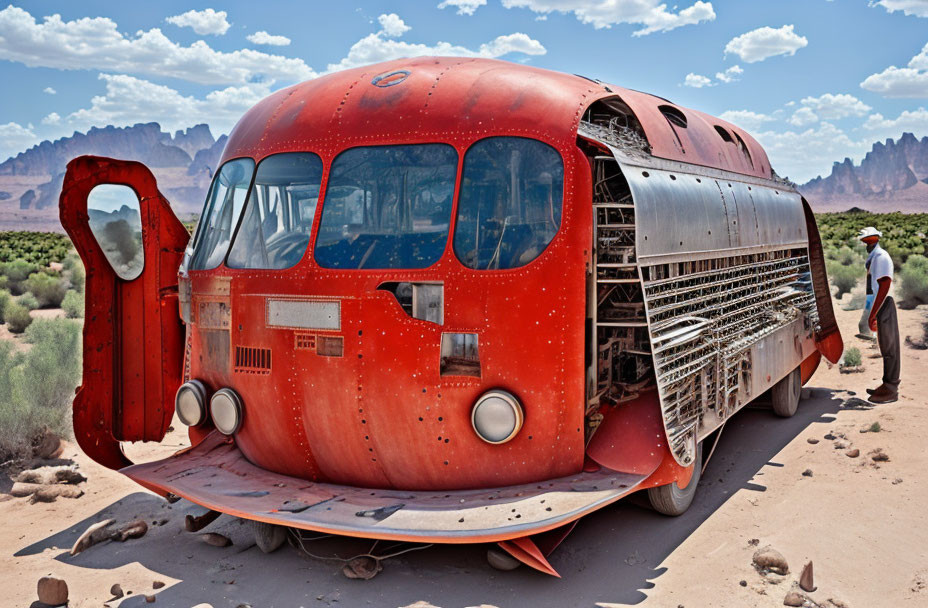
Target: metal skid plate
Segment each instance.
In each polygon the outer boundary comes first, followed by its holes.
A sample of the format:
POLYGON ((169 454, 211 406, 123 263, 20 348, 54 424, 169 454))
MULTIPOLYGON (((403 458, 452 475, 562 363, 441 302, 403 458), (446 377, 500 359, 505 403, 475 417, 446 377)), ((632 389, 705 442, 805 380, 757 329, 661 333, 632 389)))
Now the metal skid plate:
POLYGON ((368 538, 410 541, 453 543, 492 542, 518 538, 550 530, 571 522, 632 492, 648 476, 603 470, 535 483, 501 488, 438 492, 371 489, 312 482, 267 471, 248 462, 232 441, 214 432, 196 446, 160 461, 126 467, 122 472, 142 485, 159 493, 172 493, 208 508, 249 519, 315 531, 368 538))

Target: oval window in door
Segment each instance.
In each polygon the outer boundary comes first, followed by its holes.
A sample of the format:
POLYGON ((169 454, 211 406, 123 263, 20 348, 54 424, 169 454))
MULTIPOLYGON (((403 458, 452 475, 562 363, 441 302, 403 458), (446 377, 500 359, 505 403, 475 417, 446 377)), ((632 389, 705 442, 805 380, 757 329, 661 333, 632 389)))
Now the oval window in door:
POLYGON ((93 188, 88 196, 87 205, 89 220, 89 226, 98 244, 113 269, 120 278, 126 281, 134 280, 140 275, 144 267, 144 256, 140 209, 140 202, 134 190, 128 186, 112 184, 102 184, 93 188))

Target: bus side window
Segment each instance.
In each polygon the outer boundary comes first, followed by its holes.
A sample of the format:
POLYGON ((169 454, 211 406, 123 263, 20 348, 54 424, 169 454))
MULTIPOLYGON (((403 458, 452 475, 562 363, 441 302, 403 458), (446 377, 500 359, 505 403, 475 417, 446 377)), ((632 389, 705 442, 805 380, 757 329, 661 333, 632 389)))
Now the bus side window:
POLYGON ((552 147, 539 141, 517 137, 491 137, 479 141, 472 145, 465 154, 454 242, 454 252, 465 266, 476 269, 507 269, 525 266, 539 256, 553 239, 560 227, 563 192, 563 164, 559 153, 552 147))

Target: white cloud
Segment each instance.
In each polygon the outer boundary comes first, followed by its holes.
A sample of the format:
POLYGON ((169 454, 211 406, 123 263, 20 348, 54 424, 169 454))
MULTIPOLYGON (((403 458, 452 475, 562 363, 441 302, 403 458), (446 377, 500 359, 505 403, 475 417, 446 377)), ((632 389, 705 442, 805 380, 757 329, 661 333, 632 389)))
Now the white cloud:
POLYGON ((773 117, 768 115, 747 110, 732 110, 721 113, 719 117, 724 120, 741 128, 751 132, 760 130, 765 122, 771 122, 777 120, 773 117))
POLYGON ((879 73, 868 76, 860 85, 863 89, 881 94, 885 97, 928 97, 928 43, 908 63, 906 68, 899 68, 893 65, 879 73))
POLYGON ((166 22, 170 23, 179 27, 191 27, 197 34, 204 35, 224 35, 231 26, 227 19, 227 13, 224 11, 216 11, 210 7, 202 11, 191 10, 179 15, 173 16, 166 18, 166 22))
POLYGON ((739 76, 743 74, 743 69, 738 65, 734 65, 721 72, 717 72, 715 76, 717 80, 727 83, 733 82, 739 80, 739 76))
POLYGON ((801 127, 815 123, 819 121, 819 117, 811 108, 804 106, 795 111, 788 121, 790 124, 801 127))
POLYGON ((904 110, 896 119, 888 119, 878 112, 870 115, 864 123, 863 128, 874 133, 875 138, 880 139, 886 137, 898 138, 902 132, 912 132, 918 136, 928 136, 928 111, 923 106, 914 111, 904 110))
POLYGON ((872 108, 854 96, 847 94, 832 94, 828 93, 817 97, 807 97, 800 100, 803 106, 816 114, 819 118, 827 120, 838 119, 855 116, 865 116, 872 108))
POLYGON ((121 126, 157 121, 167 130, 172 131, 200 123, 208 123, 215 133, 228 133, 243 113, 271 92, 268 83, 247 84, 213 91, 201 98, 186 96, 169 87, 126 75, 99 74, 99 78, 105 83, 105 94, 92 97, 90 106, 71 113, 63 121, 71 129, 85 130, 92 126, 112 125, 121 126))
POLYGON ((43 92, 50 95, 56 95, 57 93, 56 89, 55 89, 51 87, 47 87, 43 89, 43 92))
POLYGON ((55 125, 59 124, 61 119, 60 115, 55 112, 51 112, 51 113, 44 117, 41 121, 42 124, 47 125, 55 125))
POLYGON ((411 43, 391 38, 400 36, 410 29, 397 15, 391 14, 377 17, 383 29, 376 33, 370 34, 355 43, 349 50, 346 56, 337 63, 329 64, 326 71, 330 72, 405 57, 434 55, 496 58, 512 53, 520 53, 528 55, 542 55, 547 52, 542 44, 523 33, 516 33, 500 36, 482 45, 476 50, 446 42, 439 41, 433 45, 411 43))
POLYGON ((285 36, 279 35, 272 35, 265 31, 259 31, 246 37, 249 41, 255 44, 261 45, 282 46, 286 46, 291 44, 291 39, 285 36))
POLYGON ((737 54, 742 60, 748 63, 755 63, 777 55, 794 55, 798 49, 807 46, 808 40, 794 32, 794 25, 785 25, 776 29, 767 26, 756 29, 736 37, 729 41, 725 48, 725 53, 737 54))
POLYGON ((487 1, 485 0, 445 0, 438 5, 439 10, 450 7, 457 7, 456 15, 473 15, 478 8, 486 5, 487 1))
POLYGON ((389 37, 399 37, 411 29, 398 15, 394 13, 382 14, 377 18, 381 26, 383 35, 389 37))
POLYGON ((689 87, 698 88, 713 86, 712 80, 705 76, 692 73, 688 73, 685 78, 684 85, 689 87))
POLYGON ((828 122, 821 122, 817 126, 801 132, 795 131, 777 132, 769 131, 752 133, 765 149, 772 165, 779 175, 789 178, 799 183, 803 183, 821 174, 826 174, 833 163, 847 157, 859 161, 870 147, 872 143, 870 136, 855 141, 847 133, 828 122))
POLYGON ((202 40, 185 47, 170 40, 157 28, 136 33, 134 37, 128 37, 119 32, 115 22, 105 17, 87 18, 65 21, 58 15, 46 16, 41 24, 27 11, 11 5, 0 11, 0 59, 19 62, 31 67, 45 67, 69 70, 86 69, 171 77, 208 85, 245 84, 259 80, 278 80, 293 82, 309 79, 317 75, 302 59, 282 57, 248 49, 225 52, 214 50, 202 40))
POLYGON ((906 16, 928 17, 928 0, 879 0, 881 1, 869 3, 871 6, 878 5, 882 6, 890 13, 901 10, 906 16))
POLYGON ((25 127, 14 122, 10 122, 6 124, 0 124, 0 159, 6 159, 38 143, 39 140, 30 127, 25 127))
POLYGON ((676 5, 669 12, 666 4, 656 0, 501 0, 505 8, 526 8, 536 13, 546 14, 554 12, 565 13, 573 13, 582 23, 591 24, 597 29, 608 28, 617 24, 630 24, 643 26, 632 35, 641 36, 656 32, 665 32, 683 26, 714 20, 716 16, 711 3, 699 0, 692 5, 675 13, 676 5))

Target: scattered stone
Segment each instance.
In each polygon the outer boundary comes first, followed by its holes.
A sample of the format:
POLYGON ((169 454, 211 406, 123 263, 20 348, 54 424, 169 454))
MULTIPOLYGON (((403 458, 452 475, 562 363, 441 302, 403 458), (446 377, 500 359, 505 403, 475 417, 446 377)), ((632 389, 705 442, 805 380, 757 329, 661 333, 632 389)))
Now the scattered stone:
POLYGON ((753 556, 753 562, 756 568, 760 570, 773 572, 782 575, 788 574, 789 570, 787 562, 783 555, 769 545, 756 551, 753 556))
POLYGON ((145 595, 145 602, 148 603, 154 603, 156 600, 156 596, 154 595, 145 595))
POLYGON ((37 586, 37 590, 38 598, 40 602, 49 606, 59 606, 68 603, 68 588, 66 582, 62 579, 52 576, 45 576, 39 579, 37 586))
POLYGON ((755 538, 751 538, 748 542, 748 545, 751 546, 755 546, 759 545, 759 539, 755 538))
POLYGON ((122 598, 125 594, 120 584, 116 584, 112 585, 110 589, 110 593, 115 599, 122 598))
POLYGON ((810 444, 814 444, 812 445, 819 443, 819 440, 815 438, 808 438, 807 441, 810 444))
POLYGON ((232 545, 232 541, 227 536, 216 533, 206 533, 199 536, 203 541, 210 545, 218 547, 226 547, 232 545))
POLYGON ((54 502, 58 497, 71 498, 80 498, 85 493, 81 490, 73 487, 60 485, 53 485, 42 487, 32 494, 30 501, 33 504, 38 502, 49 503, 54 502))
POLYGON ((842 441, 835 441, 834 444, 834 448, 837 449, 845 449, 849 446, 846 442, 842 441))
POLYGON ((130 539, 140 538, 146 534, 148 530, 148 524, 143 520, 134 520, 134 521, 127 523, 115 530, 112 536, 112 540, 123 542, 130 539))
POLYGON ((895 478, 892 482, 893 485, 897 485, 903 482, 903 479, 901 478, 895 478))
POLYGON ((783 603, 785 606, 798 607, 804 606, 806 599, 804 595, 796 591, 791 591, 786 594, 783 603))
POLYGON ((802 476, 808 477, 812 477, 813 475, 813 473, 811 469, 807 469, 802 472, 802 476))
POLYGON ((836 439, 836 436, 831 433, 829 433, 823 436, 823 438, 826 440, 831 441, 836 439))
POLYGON ((851 458, 857 458, 860 454, 860 450, 856 448, 848 450, 849 451, 845 452, 846 456, 850 457, 851 458))
POLYGON ((75 542, 70 551, 70 555, 75 555, 98 543, 108 539, 110 534, 108 528, 114 521, 112 518, 93 524, 87 528, 75 542))
POLYGON ((161 581, 154 581, 152 584, 152 588, 155 589, 159 589, 165 586, 165 583, 161 581))
POLYGON ((827 601, 835 608, 850 608, 849 604, 842 600, 833 598, 829 598, 827 601))
POLYGON ((869 453, 873 461, 878 462, 885 462, 890 460, 889 456, 880 448, 876 448, 869 453))
POLYGON ((70 466, 45 466, 20 472, 12 481, 22 483, 48 485, 60 483, 69 484, 78 484, 88 480, 74 468, 70 466))
POLYGON ((745 580, 741 580, 739 583, 739 585, 743 587, 747 587, 747 581, 745 580))
POLYGON ((370 580, 376 576, 382 569, 382 565, 380 561, 368 556, 363 556, 350 559, 343 568, 342 572, 347 578, 354 579, 370 580))
POLYGON ((807 592, 814 592, 816 589, 813 579, 813 562, 811 561, 804 566, 800 576, 799 587, 807 592))

